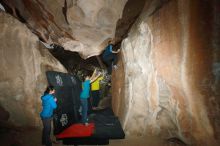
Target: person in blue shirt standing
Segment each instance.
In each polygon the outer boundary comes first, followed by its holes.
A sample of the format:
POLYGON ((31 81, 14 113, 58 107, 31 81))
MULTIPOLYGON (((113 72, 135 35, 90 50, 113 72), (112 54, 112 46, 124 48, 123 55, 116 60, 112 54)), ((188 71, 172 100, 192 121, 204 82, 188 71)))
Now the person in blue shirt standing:
POLYGON ((88 109, 88 99, 90 95, 89 96, 90 90, 90 84, 96 80, 100 75, 100 73, 97 74, 96 69, 95 70, 92 75, 91 77, 88 75, 85 76, 85 79, 83 83, 82 84, 82 90, 80 94, 80 98, 82 109, 82 123, 86 125, 87 127, 88 123, 87 115, 88 109))
POLYGON ((116 69, 117 67, 117 53, 119 53, 120 49, 116 50, 117 51, 113 50, 113 44, 111 39, 108 43, 108 45, 105 49, 102 55, 103 62, 107 65, 107 70, 110 75, 112 71, 112 67, 116 69))
POLYGON ((42 120, 43 125, 42 140, 42 144, 48 146, 52 146, 51 137, 50 139, 51 127, 51 123, 53 114, 53 110, 57 108, 57 104, 56 103, 57 99, 54 96, 55 90, 53 86, 48 86, 45 91, 43 95, 42 97, 41 95, 42 104, 43 108, 41 114, 40 112, 40 116, 42 120))

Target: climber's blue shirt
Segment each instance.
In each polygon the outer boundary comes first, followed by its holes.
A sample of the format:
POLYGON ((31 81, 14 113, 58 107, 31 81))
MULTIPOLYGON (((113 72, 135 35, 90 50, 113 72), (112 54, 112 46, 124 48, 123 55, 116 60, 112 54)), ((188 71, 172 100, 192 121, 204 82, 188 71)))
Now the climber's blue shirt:
POLYGON ((82 90, 80 94, 80 98, 85 99, 85 98, 89 98, 90 84, 90 80, 87 80, 83 82, 82 85, 82 90))
POLYGON ((47 95, 44 95, 41 97, 42 103, 43 108, 41 113, 40 114, 41 118, 48 118, 52 117, 53 113, 53 111, 57 106, 56 102, 54 100, 54 96, 50 94, 45 94, 47 95))
POLYGON ((109 45, 105 48, 103 55, 103 58, 105 58, 112 54, 112 45, 111 44, 109 45))

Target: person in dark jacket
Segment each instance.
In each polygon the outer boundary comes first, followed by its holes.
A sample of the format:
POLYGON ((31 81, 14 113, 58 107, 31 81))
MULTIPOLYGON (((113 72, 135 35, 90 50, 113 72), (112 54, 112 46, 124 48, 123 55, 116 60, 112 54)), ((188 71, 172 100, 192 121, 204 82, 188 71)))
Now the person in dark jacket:
POLYGON ((42 108, 43 106, 42 113, 41 111, 40 116, 42 120, 43 125, 42 138, 42 145, 51 146, 52 146, 52 142, 50 137, 51 129, 51 123, 53 114, 53 110, 57 108, 57 104, 56 103, 57 99, 54 96, 55 90, 53 86, 48 86, 45 91, 43 95, 42 97, 41 95, 42 104, 42 108))
POLYGON ((117 64, 116 66, 117 62, 117 53, 121 52, 120 51, 120 49, 116 50, 113 49, 113 44, 111 40, 110 42, 109 40, 108 45, 105 49, 102 55, 103 62, 107 65, 107 70, 110 75, 112 72, 112 67, 115 69, 117 69, 117 64))

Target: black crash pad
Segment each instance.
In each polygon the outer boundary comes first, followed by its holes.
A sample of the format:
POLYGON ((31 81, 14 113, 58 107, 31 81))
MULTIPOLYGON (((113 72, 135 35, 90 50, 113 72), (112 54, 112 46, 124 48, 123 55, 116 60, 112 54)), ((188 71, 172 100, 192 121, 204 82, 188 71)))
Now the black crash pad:
POLYGON ((74 123, 76 123, 80 121, 79 112, 78 113, 80 106, 80 99, 81 85, 81 81, 75 76, 65 73, 58 72, 52 71, 47 71, 46 74, 49 85, 53 85, 56 89, 55 96, 57 99, 57 108, 54 112, 54 117, 53 121, 54 125, 54 134, 57 134, 61 132, 65 129, 70 126, 74 123))
POLYGON ((119 120, 114 114, 112 110, 112 109, 109 108, 98 111, 95 111, 91 116, 91 122, 92 120, 95 124, 95 131, 92 137, 96 138, 100 138, 117 139, 123 139, 125 138, 125 134, 122 128, 119 120))

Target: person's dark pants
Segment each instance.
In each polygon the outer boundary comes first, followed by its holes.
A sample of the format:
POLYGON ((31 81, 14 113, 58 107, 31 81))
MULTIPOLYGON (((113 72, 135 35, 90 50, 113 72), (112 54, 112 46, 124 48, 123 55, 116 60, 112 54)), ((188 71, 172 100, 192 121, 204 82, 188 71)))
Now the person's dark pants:
POLYGON ((86 98, 84 99, 79 99, 81 100, 82 112, 82 123, 84 123, 84 124, 88 122, 87 119, 88 105, 88 99, 86 98))
POLYGON ((91 91, 92 99, 92 106, 96 108, 97 106, 98 108, 99 101, 100 99, 99 94, 99 90, 93 90, 95 91, 91 91))
POLYGON ((88 101, 88 108, 87 115, 91 114, 93 112, 92 109, 92 97, 89 97, 87 101, 88 101))
POLYGON ((50 139, 51 128, 51 124, 52 118, 43 118, 42 121, 43 125, 42 140, 42 145, 51 146, 52 146, 51 137, 50 139))
POLYGON ((104 62, 107 66, 108 73, 111 74, 112 72, 112 65, 116 65, 117 61, 117 54, 113 54, 113 53, 107 56, 104 56, 102 57, 104 62))

